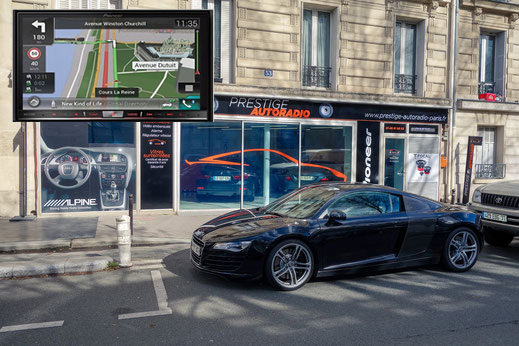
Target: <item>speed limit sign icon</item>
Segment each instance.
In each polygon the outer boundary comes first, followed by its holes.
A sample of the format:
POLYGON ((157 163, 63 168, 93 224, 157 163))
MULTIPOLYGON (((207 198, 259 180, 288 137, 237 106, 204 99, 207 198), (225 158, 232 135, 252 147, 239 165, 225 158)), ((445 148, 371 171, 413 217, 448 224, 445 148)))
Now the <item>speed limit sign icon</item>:
POLYGON ((39 59, 41 55, 41 51, 37 48, 32 48, 30 49, 29 49, 27 54, 30 59, 35 60, 39 59))

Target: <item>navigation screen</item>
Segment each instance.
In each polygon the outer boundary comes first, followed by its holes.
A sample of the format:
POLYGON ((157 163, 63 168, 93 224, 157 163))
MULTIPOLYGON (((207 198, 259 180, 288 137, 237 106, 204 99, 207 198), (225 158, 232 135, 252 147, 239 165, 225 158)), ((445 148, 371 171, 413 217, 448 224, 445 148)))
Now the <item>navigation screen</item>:
POLYGON ((210 11, 66 11, 62 12, 42 11, 15 11, 15 91, 15 121, 68 120, 128 120, 147 121, 156 119, 173 121, 192 120, 212 120, 212 20, 210 11))

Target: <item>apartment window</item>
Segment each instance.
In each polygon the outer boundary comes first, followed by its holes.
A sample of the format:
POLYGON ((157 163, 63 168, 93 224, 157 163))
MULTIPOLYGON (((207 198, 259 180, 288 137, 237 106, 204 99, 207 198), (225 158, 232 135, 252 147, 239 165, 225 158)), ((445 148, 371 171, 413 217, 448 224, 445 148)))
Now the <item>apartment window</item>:
POLYGON ((303 59, 302 64, 302 85, 308 87, 312 87, 331 88, 331 13, 322 11, 308 9, 304 9, 303 14, 303 50, 302 55, 303 59))
POLYGON ((220 83, 224 82, 227 83, 231 82, 232 70, 232 63, 233 43, 232 35, 233 21, 232 17, 233 7, 232 0, 192 0, 192 9, 208 9, 213 10, 214 33, 213 64, 214 81, 220 83))
POLYGON ((55 8, 58 9, 121 9, 121 0, 55 0, 55 8))
POLYGON ((476 178, 485 178, 489 179, 504 178, 506 171, 506 165, 499 163, 497 158, 498 154, 498 134, 499 132, 497 127, 485 126, 478 126, 478 136, 483 137, 482 146, 476 146, 475 169, 476 167, 476 178))
POLYGON ((415 95, 417 90, 417 25, 399 21, 397 21, 395 28, 395 46, 394 50, 395 81, 394 87, 395 93, 402 93, 415 95))
POLYGON ((505 36, 504 31, 500 33, 481 33, 480 37, 479 58, 479 75, 478 92, 479 94, 492 93, 503 96, 504 94, 504 63, 505 41, 505 36))

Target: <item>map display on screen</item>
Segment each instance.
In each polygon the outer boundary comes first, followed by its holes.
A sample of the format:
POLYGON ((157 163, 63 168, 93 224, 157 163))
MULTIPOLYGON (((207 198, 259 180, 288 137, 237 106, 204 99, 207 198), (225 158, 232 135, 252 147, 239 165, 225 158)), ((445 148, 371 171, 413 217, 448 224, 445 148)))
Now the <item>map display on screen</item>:
POLYGON ((148 120, 152 119, 185 120, 209 120, 212 115, 212 28, 209 11, 163 11, 159 12, 143 11, 121 11, 110 13, 94 11, 46 12, 15 11, 15 20, 18 31, 15 52, 17 103, 16 120, 90 119, 125 120, 148 120))

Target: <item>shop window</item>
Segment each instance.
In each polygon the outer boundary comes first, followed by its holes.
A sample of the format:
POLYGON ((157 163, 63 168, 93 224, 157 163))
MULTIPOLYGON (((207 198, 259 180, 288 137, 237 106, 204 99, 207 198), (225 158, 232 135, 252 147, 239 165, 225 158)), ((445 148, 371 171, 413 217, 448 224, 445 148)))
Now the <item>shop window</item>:
POLYGON ((332 60, 331 60, 333 45, 331 38, 333 16, 332 12, 309 9, 303 9, 303 16, 302 57, 302 85, 305 87, 331 88, 332 84, 332 60))
POLYGON ((394 82, 394 89, 395 93, 399 93, 415 95, 422 95, 423 93, 423 63, 423 56, 424 48, 423 43, 425 35, 425 22, 423 21, 417 23, 413 23, 401 21, 396 21, 394 39, 394 71, 395 75, 394 82))
POLYGON ((244 191, 244 204, 246 208, 265 205, 298 187, 299 169, 299 126, 295 124, 276 124, 246 123, 244 137, 244 172, 249 175, 244 181, 247 185, 244 191))
POLYGON ((136 157, 135 142, 135 124, 124 122, 84 122, 80 123, 60 122, 40 123, 41 172, 42 212, 49 213, 120 210, 128 208, 129 194, 135 194, 136 173, 135 168, 136 157))
POLYGON ((212 123, 183 123, 181 127, 180 181, 181 193, 180 205, 181 209, 210 209, 239 208, 241 192, 241 140, 242 136, 241 123, 237 122, 216 122, 212 123))
POLYGON ((352 127, 319 126, 315 125, 302 125, 301 172, 300 185, 329 181, 346 181, 351 182, 351 159, 352 137, 352 127))
POLYGON ((121 9, 121 0, 55 0, 55 8, 58 9, 121 9))
POLYGON ((479 95, 488 94, 496 94, 496 99, 501 100, 504 94, 504 73, 505 35, 504 31, 499 33, 481 33, 480 37, 479 62, 479 76, 478 91, 479 95))
POLYGON ((214 42, 213 63, 214 81, 220 83, 230 83, 232 79, 233 43, 233 29, 234 25, 233 18, 233 0, 192 0, 192 9, 213 9, 214 35, 214 42))

